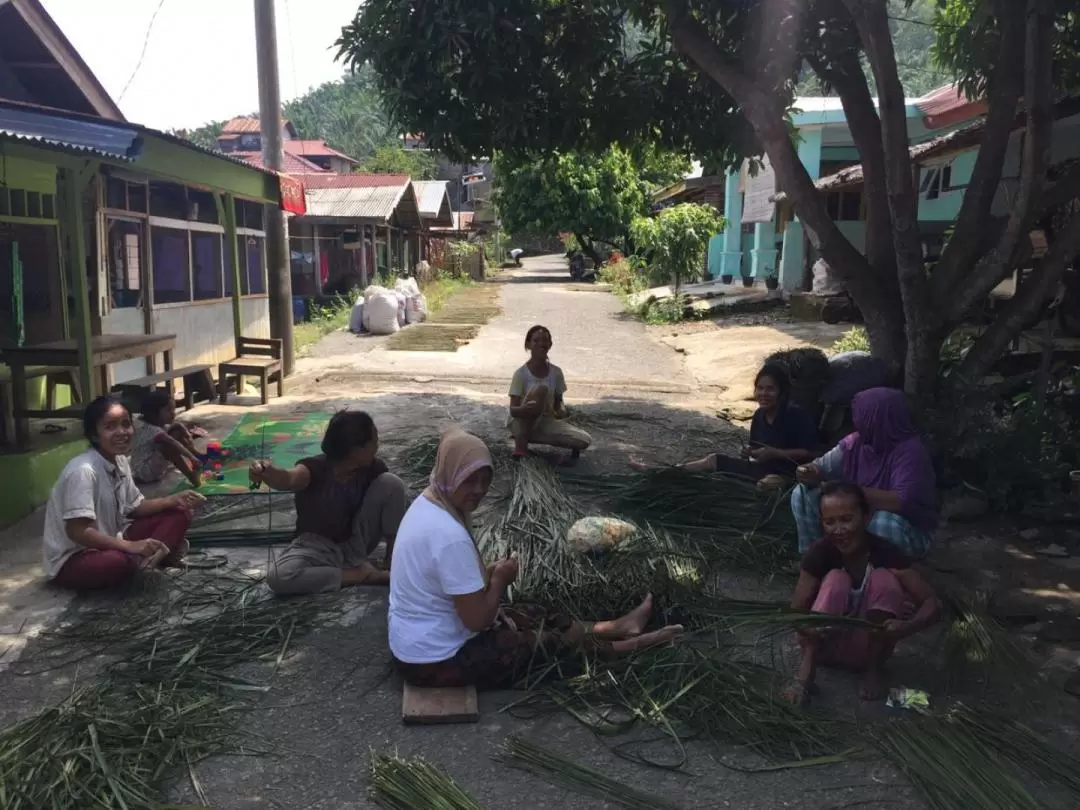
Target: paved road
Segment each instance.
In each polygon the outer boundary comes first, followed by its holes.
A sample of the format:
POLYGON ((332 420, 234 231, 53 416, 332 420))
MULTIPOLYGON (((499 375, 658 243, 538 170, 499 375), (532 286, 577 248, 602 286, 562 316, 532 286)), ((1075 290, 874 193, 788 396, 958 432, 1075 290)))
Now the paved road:
POLYGON ((525 259, 523 268, 502 274, 502 313, 482 328, 476 339, 454 353, 388 351, 382 344, 384 340, 341 332, 326 337, 308 357, 299 361, 296 368, 301 374, 338 375, 352 371, 373 375, 448 377, 508 381, 515 368, 527 358, 522 344, 528 327, 538 323, 548 326, 554 338, 553 361, 563 368, 573 395, 575 385, 612 384, 632 388, 637 382, 646 387, 665 387, 673 391, 689 390, 694 384, 680 354, 650 337, 642 324, 626 315, 619 300, 607 292, 573 290, 565 260, 560 255, 525 259))

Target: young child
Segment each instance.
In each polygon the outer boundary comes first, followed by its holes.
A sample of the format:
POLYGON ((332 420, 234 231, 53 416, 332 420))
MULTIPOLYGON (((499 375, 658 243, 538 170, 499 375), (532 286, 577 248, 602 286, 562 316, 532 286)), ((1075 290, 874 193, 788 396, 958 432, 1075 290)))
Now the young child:
POLYGON ((553 343, 549 329, 538 324, 527 331, 524 348, 531 354, 529 360, 514 373, 509 391, 510 403, 510 429, 515 441, 514 457, 526 456, 530 443, 543 444, 572 451, 571 461, 576 460, 580 453, 590 445, 592 440, 589 434, 565 421, 569 414, 563 402, 566 386, 562 370, 548 361, 548 355, 553 343))
POLYGON ((175 421, 175 403, 166 391, 154 390, 147 394, 143 400, 141 413, 132 442, 131 457, 132 474, 137 483, 145 484, 159 482, 173 466, 187 477, 194 487, 199 487, 202 481, 201 468, 191 435, 184 425, 175 421))

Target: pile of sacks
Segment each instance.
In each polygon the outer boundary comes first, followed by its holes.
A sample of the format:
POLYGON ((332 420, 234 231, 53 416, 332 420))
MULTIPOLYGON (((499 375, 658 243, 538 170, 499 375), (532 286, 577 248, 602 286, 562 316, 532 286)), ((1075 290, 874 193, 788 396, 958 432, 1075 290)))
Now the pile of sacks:
POLYGON ((362 297, 355 303, 350 320, 350 330, 354 332, 364 331, 377 335, 386 335, 395 333, 408 324, 420 323, 426 319, 428 312, 426 299, 414 278, 403 278, 397 280, 393 289, 372 285, 365 290, 362 297))

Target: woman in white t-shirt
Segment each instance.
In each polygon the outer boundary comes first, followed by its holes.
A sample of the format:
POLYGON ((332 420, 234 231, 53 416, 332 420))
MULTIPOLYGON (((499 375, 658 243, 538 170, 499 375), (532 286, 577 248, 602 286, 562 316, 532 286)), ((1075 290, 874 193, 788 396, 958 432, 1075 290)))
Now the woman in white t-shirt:
POLYGON ((526 456, 529 444, 540 444, 571 450, 571 463, 592 443, 591 436, 585 431, 566 422, 569 412, 563 400, 567 388, 562 369, 549 362, 548 355, 553 344, 551 332, 543 325, 535 325, 527 331, 524 348, 531 354, 529 360, 514 373, 509 390, 510 404, 510 418, 508 426, 515 441, 514 457, 526 456))
POLYGON ((683 629, 678 625, 647 633, 643 631, 653 612, 651 595, 632 612, 616 620, 586 623, 531 605, 502 606, 504 591, 518 577, 517 559, 501 560, 485 568, 470 532, 470 518, 486 494, 492 479, 491 455, 482 440, 456 428, 446 432, 440 443, 430 485, 408 510, 398 530, 390 581, 389 642, 396 666, 403 679, 418 687, 442 687, 474 685, 480 688, 509 688, 525 675, 532 660, 542 663, 546 656, 570 648, 586 648, 602 654, 627 652, 673 639, 683 629))

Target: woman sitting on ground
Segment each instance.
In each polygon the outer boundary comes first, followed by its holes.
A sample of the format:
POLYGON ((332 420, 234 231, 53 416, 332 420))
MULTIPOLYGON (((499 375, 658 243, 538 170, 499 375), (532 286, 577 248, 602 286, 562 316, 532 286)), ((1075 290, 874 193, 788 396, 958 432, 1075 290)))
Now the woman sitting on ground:
POLYGON ((606 654, 622 653, 669 641, 682 631, 679 625, 645 633, 652 611, 651 595, 634 611, 614 621, 582 622, 534 605, 502 606, 505 589, 517 579, 518 560, 508 558, 485 568, 470 532, 470 518, 486 494, 492 479, 491 455, 482 440, 455 428, 442 436, 429 488, 411 505, 399 531, 390 583, 389 642, 397 669, 405 681, 419 687, 448 687, 472 685, 482 689, 513 687, 527 672, 531 661, 579 648, 606 654))
POLYGON ((822 538, 818 486, 822 481, 845 480, 861 487, 873 512, 869 531, 894 544, 911 559, 920 560, 930 551, 933 531, 937 525, 935 473, 929 451, 913 424, 906 398, 902 391, 886 388, 872 388, 857 394, 852 401, 852 419, 856 430, 823 456, 797 470, 798 487, 792 492, 792 508, 796 522, 800 554, 822 538))
POLYGON ((567 389, 562 370, 549 362, 548 355, 553 344, 550 330, 537 324, 529 329, 525 338, 525 348, 530 354, 529 360, 514 373, 509 391, 510 401, 510 420, 508 425, 515 440, 514 457, 526 456, 530 444, 542 444, 571 451, 571 461, 575 460, 592 442, 590 434, 564 421, 570 415, 562 399, 567 389))
POLYGON ((194 509, 204 498, 191 490, 164 498, 146 499, 136 486, 127 457, 135 430, 130 413, 120 400, 112 397, 101 397, 88 404, 83 417, 84 434, 91 449, 71 460, 64 468, 47 501, 43 541, 45 577, 62 587, 78 590, 112 589, 127 583, 143 568, 180 565, 188 547, 185 537, 194 509))
POLYGON ((888 691, 884 670, 897 642, 933 625, 941 610, 940 602, 927 582, 912 568, 910 559, 892 544, 870 532, 871 507, 862 488, 849 482, 833 482, 823 485, 820 496, 821 522, 825 538, 814 544, 804 556, 791 605, 795 609, 824 614, 859 617, 879 627, 875 630, 858 628, 803 629, 800 633, 801 659, 793 684, 783 693, 791 702, 802 703, 812 693, 817 665, 845 668, 865 673, 860 695, 864 700, 880 700, 888 691))
MULTIPOLYGON (((718 453, 713 453, 699 460, 680 465, 683 469, 704 472, 713 471, 744 476, 759 481, 771 476, 778 476, 786 480, 794 478, 797 465, 813 459, 819 446, 817 431, 811 417, 799 406, 789 402, 791 384, 787 371, 779 364, 765 364, 755 377, 754 396, 759 406, 752 417, 748 447, 743 450, 741 459, 718 453)), ((631 459, 630 466, 637 470, 647 469, 649 465, 638 459, 631 459)))
POLYGON ((131 467, 135 481, 140 484, 149 484, 161 481, 173 466, 187 477, 194 488, 202 484, 201 467, 191 435, 183 424, 175 421, 175 403, 167 391, 153 390, 143 398, 141 417, 137 424, 132 444, 131 467))
POLYGON ((296 535, 290 546, 270 565, 266 583, 278 596, 334 591, 350 585, 387 585, 390 571, 377 569, 367 560, 381 541, 386 541, 385 564, 389 569, 394 549, 394 540, 408 503, 407 487, 377 456, 379 446, 376 428, 367 412, 346 410, 336 413, 329 421, 318 456, 303 459, 291 469, 276 468, 268 461, 255 461, 248 472, 253 483, 295 493, 296 535))

